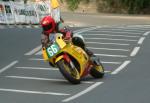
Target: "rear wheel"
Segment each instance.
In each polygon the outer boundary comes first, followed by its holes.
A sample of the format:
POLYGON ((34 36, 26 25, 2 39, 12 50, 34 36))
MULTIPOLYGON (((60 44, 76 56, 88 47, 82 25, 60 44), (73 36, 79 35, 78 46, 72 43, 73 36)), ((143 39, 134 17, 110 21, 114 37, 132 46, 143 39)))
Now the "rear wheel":
POLYGON ((62 74, 70 83, 75 84, 79 84, 80 82, 80 75, 76 67, 72 68, 70 64, 66 61, 62 59, 63 60, 61 60, 56 63, 59 69, 62 74))
POLYGON ((102 64, 101 63, 98 65, 93 66, 93 67, 90 71, 91 76, 93 76, 95 78, 103 78, 104 74, 104 68, 102 64))

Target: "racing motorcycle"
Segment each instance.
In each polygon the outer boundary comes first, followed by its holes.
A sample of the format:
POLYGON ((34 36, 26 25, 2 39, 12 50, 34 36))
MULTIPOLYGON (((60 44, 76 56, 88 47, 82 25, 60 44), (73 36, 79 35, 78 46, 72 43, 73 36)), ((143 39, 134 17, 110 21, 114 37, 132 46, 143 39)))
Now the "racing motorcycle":
POLYGON ((89 74, 95 78, 102 78, 104 75, 104 70, 103 65, 99 62, 101 61, 97 62, 99 63, 91 61, 90 58, 84 50, 80 47, 75 45, 71 42, 69 42, 67 43, 63 38, 62 34, 56 33, 58 34, 52 35, 49 38, 50 41, 48 46, 42 48, 42 53, 44 60, 48 61, 51 65, 52 66, 59 68, 59 69, 61 73, 70 83, 75 84, 79 84, 81 80, 81 79, 89 74))

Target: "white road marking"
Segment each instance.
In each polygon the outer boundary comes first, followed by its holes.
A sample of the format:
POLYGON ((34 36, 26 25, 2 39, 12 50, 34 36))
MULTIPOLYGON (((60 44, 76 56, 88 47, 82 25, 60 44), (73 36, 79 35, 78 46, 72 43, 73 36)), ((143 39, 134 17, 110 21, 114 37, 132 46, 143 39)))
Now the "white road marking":
POLYGON ((145 37, 141 37, 138 42, 138 44, 142 44, 145 39, 145 37))
POLYGON ((60 70, 57 68, 48 68, 36 67, 17 67, 15 68, 23 69, 27 69, 40 70, 60 70))
POLYGON ((17 63, 18 63, 17 59, 16 61, 14 61, 5 67, 1 69, 0 70, 0 74, 13 66, 17 63))
POLYGON ((103 29, 103 28, 99 30, 95 30, 100 32, 103 31, 113 31, 111 32, 118 30, 118 31, 122 31, 125 32, 123 31, 128 32, 135 32, 142 33, 144 32, 139 30, 139 31, 132 29, 121 28, 123 27, 120 28, 118 27, 116 28, 112 28, 114 29, 110 28, 107 30, 108 29, 103 29))
POLYGON ((24 54, 25 55, 32 55, 38 51, 42 48, 41 44, 40 46, 38 46, 32 50, 24 54))
POLYGON ((39 61, 44 61, 44 59, 40 58, 31 58, 28 60, 39 61))
POLYGON ((142 35, 145 36, 146 36, 150 34, 150 31, 146 32, 142 35))
POLYGON ((113 75, 117 74, 127 66, 131 61, 126 61, 114 71, 110 74, 114 74, 113 75))
POLYGON ((40 51, 35 54, 36 55, 42 55, 42 51, 40 51))
POLYGON ((131 27, 142 28, 140 27, 145 28, 149 28, 150 26, 150 25, 130 25, 126 27, 131 27))
MULTIPOLYGON (((59 71, 59 69, 57 68, 48 68, 34 67, 15 67, 21 69, 35 70, 46 70, 59 71)), ((121 64, 121 62, 103 62, 103 61, 100 63, 107 64, 121 64)), ((111 72, 109 71, 103 71, 106 72, 111 72)))
POLYGON ((121 31, 123 32, 113 31, 114 32, 110 31, 87 31, 89 32, 93 32, 91 33, 98 32, 105 32, 109 33, 109 32, 113 33, 117 33, 122 34, 122 33, 129 34, 142 34, 140 33, 131 32, 127 32, 121 31))
POLYGON ((127 44, 117 43, 108 43, 96 42, 85 42, 88 44, 98 44, 111 45, 118 45, 127 46, 131 44, 127 44))
POLYGON ((0 91, 9 92, 22 93, 34 94, 43 95, 51 95, 64 96, 70 95, 71 94, 61 93, 49 92, 35 91, 24 90, 10 89, 0 88, 0 91))
MULTIPOLYGON (((99 36, 107 36, 120 37, 125 37, 136 38, 141 36, 135 36, 123 35, 119 35, 107 34, 84 34, 86 35, 99 36)), ((83 33, 82 35, 84 35, 83 33)))
POLYGON ((140 49, 140 47, 135 47, 131 53, 130 56, 135 56, 138 52, 140 49))
POLYGON ((94 54, 100 56, 113 57, 119 57, 122 58, 127 57, 129 56, 123 55, 116 55, 104 54, 94 54))
MULTIPOLYGON (((31 68, 40 69, 43 70, 41 69, 46 70, 54 70, 52 69, 57 70, 57 68, 45 68, 33 67, 15 67, 17 68, 21 68, 26 69, 24 68, 30 69, 31 68)), ((121 62, 113 62, 101 61, 101 63, 106 64, 121 64, 121 62)), ((42 61, 44 61, 44 59, 36 58, 30 58, 29 60, 42 61)))
POLYGON ((119 51, 130 51, 127 49, 118 49, 106 48, 96 48, 92 47, 88 47, 86 48, 95 49, 106 50, 119 51))
MULTIPOLYGON (((69 82, 67 80, 63 79, 55 79, 45 78, 33 77, 19 76, 5 76, 6 78, 19 79, 33 80, 39 80, 48 81, 61 82, 69 82)), ((91 84, 95 82, 87 81, 82 81, 82 83, 89 84, 91 84)))
POLYGON ((126 27, 122 29, 126 30, 124 29, 129 30, 134 30, 139 32, 142 31, 141 33, 147 31, 147 29, 141 28, 130 28, 126 27))
POLYGON ((133 42, 138 40, 125 39, 118 39, 106 38, 89 38, 85 37, 87 38, 83 38, 89 40, 93 39, 97 40, 98 39, 104 40, 108 40, 121 41, 133 41, 133 42))
POLYGON ((121 62, 109 62, 101 61, 101 63, 106 64, 121 64, 121 62))
POLYGON ((27 28, 31 28, 31 26, 29 25, 27 26, 25 27, 27 28))
POLYGON ((95 83, 89 87, 82 91, 78 93, 77 94, 70 97, 66 99, 62 100, 62 102, 68 102, 77 98, 89 92, 103 83, 104 82, 97 82, 95 83))
POLYGON ((95 27, 93 27, 85 28, 74 31, 74 33, 81 33, 92 30, 99 28, 102 28, 99 26, 95 27))

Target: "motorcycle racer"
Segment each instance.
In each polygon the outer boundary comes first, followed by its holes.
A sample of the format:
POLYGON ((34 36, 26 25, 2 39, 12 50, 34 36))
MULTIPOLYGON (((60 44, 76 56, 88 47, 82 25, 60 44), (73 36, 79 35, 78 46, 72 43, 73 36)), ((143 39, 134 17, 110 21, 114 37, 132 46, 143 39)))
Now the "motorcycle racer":
POLYGON ((73 34, 73 32, 65 27, 65 28, 59 26, 61 25, 57 25, 54 20, 51 16, 46 16, 43 18, 42 19, 40 23, 43 30, 42 32, 41 39, 42 47, 47 47, 47 45, 49 42, 49 36, 52 34, 59 33, 63 34, 64 39, 65 41, 69 41, 72 40, 72 43, 77 46, 81 47, 89 56, 90 57, 92 62, 98 64, 99 60, 100 59, 96 57, 93 53, 93 52, 86 48, 85 43, 83 36, 82 36, 78 34, 73 34))

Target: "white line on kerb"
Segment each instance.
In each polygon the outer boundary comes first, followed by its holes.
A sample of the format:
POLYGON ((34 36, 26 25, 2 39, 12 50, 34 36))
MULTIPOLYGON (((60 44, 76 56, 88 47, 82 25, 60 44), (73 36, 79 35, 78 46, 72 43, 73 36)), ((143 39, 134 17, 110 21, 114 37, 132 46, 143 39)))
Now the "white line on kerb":
POLYGON ((96 82, 96 83, 92 85, 84 90, 80 92, 75 95, 61 101, 63 102, 67 102, 75 99, 89 92, 95 88, 103 83, 104 82, 96 82))
POLYGON ((146 37, 141 37, 138 42, 138 44, 142 44, 145 38, 146 37))
POLYGON ((1 69, 0 68, 0 73, 4 72, 5 71, 13 66, 17 63, 18 63, 18 61, 14 61, 5 67, 1 69))
POLYGON ((40 46, 38 46, 32 50, 24 54, 25 55, 32 55, 38 51, 42 48, 41 44, 40 46))
POLYGON ((114 74, 113 75, 118 73, 126 67, 131 61, 126 61, 114 71, 110 74, 114 74))
POLYGON ((33 94, 37 94, 50 95, 54 95, 61 96, 64 95, 62 96, 69 95, 71 94, 61 93, 49 92, 35 91, 23 90, 11 89, 0 88, 0 91, 9 92, 23 93, 33 94))
POLYGON ((138 52, 140 49, 140 47, 135 47, 131 53, 130 56, 135 56, 138 52))

